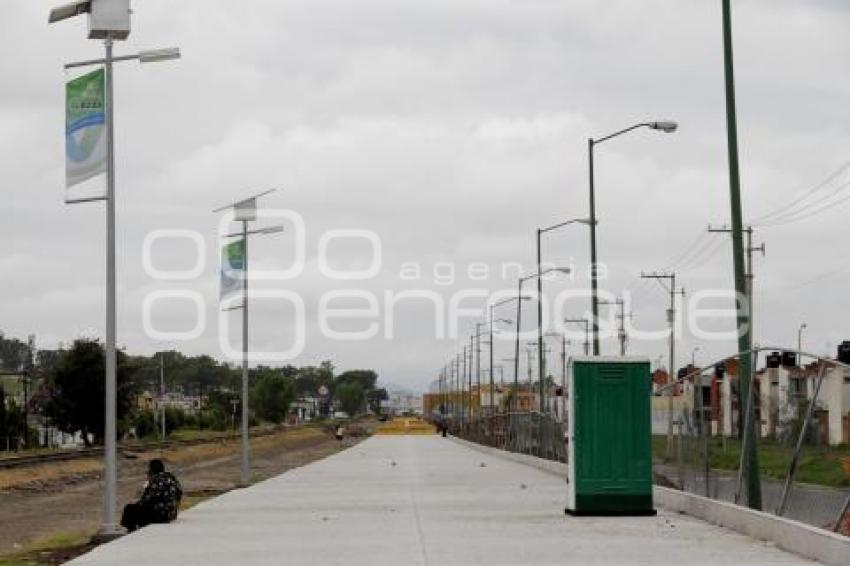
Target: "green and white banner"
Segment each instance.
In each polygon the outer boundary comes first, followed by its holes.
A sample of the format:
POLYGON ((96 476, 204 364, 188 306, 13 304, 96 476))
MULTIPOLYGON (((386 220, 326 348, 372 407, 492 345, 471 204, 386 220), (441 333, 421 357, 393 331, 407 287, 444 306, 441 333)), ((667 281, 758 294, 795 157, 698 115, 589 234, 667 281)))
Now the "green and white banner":
POLYGON ((105 98, 105 71, 100 69, 69 81, 66 85, 66 188, 70 188, 107 171, 106 107, 105 98))
POLYGON ((244 239, 239 240, 226 244, 222 247, 220 281, 220 299, 224 300, 232 294, 242 290, 242 278, 244 274, 244 264, 245 252, 244 239))

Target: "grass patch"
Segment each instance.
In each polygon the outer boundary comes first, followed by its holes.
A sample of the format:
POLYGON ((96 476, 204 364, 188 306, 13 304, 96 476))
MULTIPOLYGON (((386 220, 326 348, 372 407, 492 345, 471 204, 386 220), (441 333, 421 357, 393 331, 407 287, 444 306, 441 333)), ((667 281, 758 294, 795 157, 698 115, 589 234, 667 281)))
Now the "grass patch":
POLYGON ((49 565, 63 563, 90 550, 95 545, 91 542, 92 532, 71 532, 57 534, 34 541, 21 550, 11 555, 0 557, 0 566, 49 565))
MULTIPOLYGON (((795 481, 817 485, 832 487, 850 487, 850 473, 845 462, 850 460, 850 445, 841 445, 836 447, 822 446, 803 446, 795 475, 795 481)), ((785 478, 794 453, 794 447, 783 444, 767 439, 760 439, 758 447, 759 465, 763 477, 780 480, 785 478)), ((717 470, 738 471, 742 446, 738 439, 709 438, 709 457, 711 468, 717 470)), ((700 466, 702 461, 702 442, 694 439, 685 446, 684 462, 690 466, 700 466)), ((663 435, 657 435, 652 438, 653 456, 657 459, 663 459, 666 455, 667 438, 663 435)), ((677 452, 678 444, 674 438, 674 446, 672 464, 678 462, 677 452)))

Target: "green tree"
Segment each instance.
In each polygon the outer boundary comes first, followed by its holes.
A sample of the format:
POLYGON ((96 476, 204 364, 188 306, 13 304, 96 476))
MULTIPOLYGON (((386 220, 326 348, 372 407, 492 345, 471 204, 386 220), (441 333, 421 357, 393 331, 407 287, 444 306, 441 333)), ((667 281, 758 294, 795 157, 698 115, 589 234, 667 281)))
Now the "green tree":
POLYGON ((6 338, 0 331, 0 369, 8 371, 19 371, 24 367, 31 354, 28 344, 15 338, 6 338))
POLYGON ((256 379, 251 392, 251 404, 257 417, 262 420, 281 424, 285 419, 290 405, 295 397, 295 390, 293 382, 285 378, 276 370, 269 368, 265 368, 256 379))
POLYGON ((366 395, 364 389, 359 383, 353 382, 348 382, 340 385, 336 388, 335 397, 339 403, 340 408, 350 416, 354 416, 358 414, 362 411, 366 399, 366 395))
MULTIPOLYGON (((51 377, 53 396, 48 405, 48 410, 56 427, 69 434, 81 432, 85 443, 89 444, 89 433, 97 443, 102 442, 104 435, 105 361, 104 349, 97 340, 82 339, 75 341, 71 349, 62 353, 55 369, 51 377)), ((126 423, 134 398, 134 392, 126 364, 126 356, 121 352, 117 352, 118 369, 117 414, 119 423, 126 423)))
POLYGON ((381 413, 381 402, 389 399, 388 391, 384 388, 379 388, 367 392, 367 399, 369 407, 374 413, 379 414, 381 413))
POLYGON ((374 389, 379 375, 374 370, 360 369, 356 369, 343 372, 336 377, 335 381, 337 385, 348 383, 358 383, 364 391, 370 391, 374 389))
POLYGON ((298 371, 295 378, 296 391, 298 395, 316 395, 323 384, 332 393, 334 384, 333 366, 330 362, 324 361, 319 367, 311 366, 302 367, 298 371))

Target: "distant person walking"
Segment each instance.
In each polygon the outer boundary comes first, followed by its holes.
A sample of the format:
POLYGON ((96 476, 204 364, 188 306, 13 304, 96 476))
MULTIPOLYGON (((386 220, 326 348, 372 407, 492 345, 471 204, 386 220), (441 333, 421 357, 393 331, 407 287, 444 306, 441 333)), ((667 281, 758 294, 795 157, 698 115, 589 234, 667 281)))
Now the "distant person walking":
POLYGON ((183 493, 181 485, 172 473, 166 471, 162 460, 154 459, 149 462, 148 475, 148 481, 138 502, 127 504, 124 509, 121 524, 130 532, 153 523, 168 523, 174 520, 177 516, 183 493))

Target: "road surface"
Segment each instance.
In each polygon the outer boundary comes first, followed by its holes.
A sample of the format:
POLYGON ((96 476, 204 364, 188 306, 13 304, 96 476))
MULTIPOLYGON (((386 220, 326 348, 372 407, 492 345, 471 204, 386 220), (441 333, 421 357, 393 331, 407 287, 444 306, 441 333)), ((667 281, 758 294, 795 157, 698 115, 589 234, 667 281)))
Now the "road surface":
POLYGON ((170 525, 155 525, 100 547, 72 562, 79 565, 248 564, 408 566, 646 564, 661 565, 722 564, 773 565, 811 563, 763 543, 689 517, 661 511, 657 517, 607 518, 565 517, 565 487, 563 478, 494 456, 486 455, 439 436, 376 436, 350 449, 245 489, 234 491, 197 506, 170 525))

